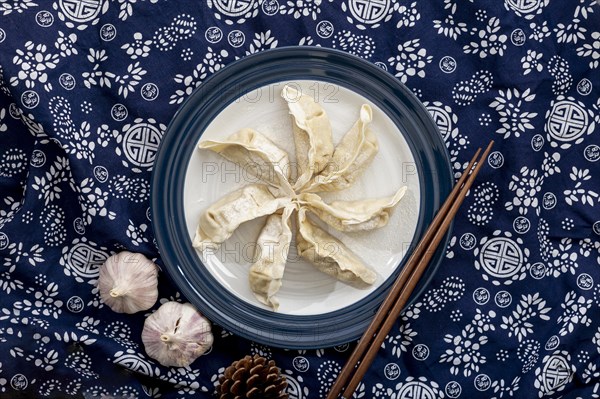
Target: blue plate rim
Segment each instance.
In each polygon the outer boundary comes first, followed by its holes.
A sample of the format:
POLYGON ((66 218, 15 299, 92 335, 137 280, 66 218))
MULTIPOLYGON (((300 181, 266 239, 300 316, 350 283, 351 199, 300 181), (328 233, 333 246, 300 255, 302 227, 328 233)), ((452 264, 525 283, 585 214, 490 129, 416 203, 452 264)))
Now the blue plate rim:
MULTIPOLYGON (((163 263, 167 272, 184 296, 211 320, 232 332, 260 343, 292 349, 308 349, 333 346, 354 340, 362 334, 401 268, 400 266, 384 284, 364 299, 340 310, 319 315, 305 316, 282 315, 251 305, 224 290, 219 294, 219 284, 204 268, 191 245, 183 216, 183 180, 189 159, 204 129, 221 110, 238 97, 259 87, 279 81, 308 79, 329 81, 357 91, 382 108, 395 123, 401 125, 421 173, 422 200, 415 242, 420 238, 429 222, 453 185, 452 170, 444 141, 428 111, 410 90, 390 74, 365 60, 335 49, 303 46, 292 46, 273 49, 251 55, 233 62, 208 78, 182 103, 169 124, 161 142, 152 175, 151 200, 152 226, 163 263), (437 177, 438 186, 425 180, 423 159, 429 161, 431 175, 437 177), (408 125, 424 127, 424 137, 412 137, 408 125), (183 135, 185 125, 197 127, 195 134, 183 135), (433 199, 428 204, 423 192, 425 186, 433 199), (404 115, 399 111, 410 106, 414 112, 404 115), (415 144, 415 140, 425 141, 431 147, 415 144), (352 82, 348 82, 347 73, 354 73, 352 82), (387 95, 376 98, 379 89, 387 95), (204 116, 203 122, 198 122, 199 114, 204 116), (201 279, 192 273, 200 273, 201 279)), ((451 234, 449 230, 411 298, 412 303, 421 295, 440 264, 451 234)))

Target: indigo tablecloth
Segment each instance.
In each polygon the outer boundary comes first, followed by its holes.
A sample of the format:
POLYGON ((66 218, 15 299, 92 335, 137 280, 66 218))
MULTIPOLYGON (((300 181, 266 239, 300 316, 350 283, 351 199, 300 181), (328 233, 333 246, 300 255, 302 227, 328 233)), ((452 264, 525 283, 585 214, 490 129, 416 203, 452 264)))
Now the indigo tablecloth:
MULTIPOLYGON (((223 368, 244 354, 257 353, 274 358, 289 380, 291 399, 323 398, 350 352, 349 344, 325 350, 285 351, 249 342, 215 327, 215 344, 211 352, 184 369, 162 367, 146 356, 140 338, 144 315, 119 316, 102 304, 95 288, 99 265, 111 254, 126 249, 158 258, 152 233, 149 206, 150 178, 158 143, 179 104, 206 78, 236 59, 271 48, 298 44, 337 48, 364 58, 393 74, 419 97, 440 127, 456 172, 462 169, 475 148, 496 139, 496 146, 457 218, 445 260, 427 292, 404 313, 354 397, 359 398, 600 398, 600 167, 600 8, 591 0, 509 0, 490 2, 479 0, 394 1, 390 0, 227 0, 191 1, 159 0, 0 0, 0 397, 143 397, 164 398, 209 397, 223 368)), ((184 300, 163 272, 160 278, 160 301, 184 300)))

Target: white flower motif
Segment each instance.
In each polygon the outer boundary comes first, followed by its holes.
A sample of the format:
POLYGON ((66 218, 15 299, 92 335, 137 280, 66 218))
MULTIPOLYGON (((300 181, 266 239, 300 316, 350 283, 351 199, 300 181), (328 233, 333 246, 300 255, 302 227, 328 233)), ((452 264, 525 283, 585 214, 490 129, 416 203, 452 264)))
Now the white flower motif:
MULTIPOLYGON (((17 86, 21 80, 24 82, 26 87, 30 89, 35 86, 36 81, 43 84, 48 82, 47 70, 55 68, 59 61, 59 55, 46 52, 49 49, 43 44, 36 44, 31 41, 25 43, 25 50, 17 49, 13 62, 15 65, 20 66, 20 70, 17 76, 10 79, 11 86, 17 86)), ((52 86, 46 86, 47 92, 52 86)))
POLYGON ((55 47, 59 50, 62 57, 66 57, 78 54, 77 50, 74 46, 77 40, 77 36, 75 33, 71 33, 67 35, 60 31, 58 32, 59 36, 55 42, 55 47))
POLYGON ((584 34, 588 30, 579 25, 580 20, 576 18, 571 23, 566 25, 559 22, 554 29, 557 39, 557 43, 577 43, 578 40, 585 40, 585 36, 584 34))
POLYGON ((19 280, 15 279, 10 275, 16 270, 16 264, 8 265, 4 264, 5 268, 0 274, 0 290, 4 291, 7 294, 9 294, 17 289, 24 289, 23 283, 19 280))
POLYGON ((94 334, 99 334, 99 332, 97 328, 96 327, 100 324, 100 320, 89 316, 85 316, 80 322, 76 323, 76 328, 80 330, 90 332, 94 334))
POLYGON ((24 245, 21 241, 18 243, 11 243, 5 252, 11 257, 4 257, 4 266, 10 267, 11 265, 19 264, 22 260, 24 264, 26 260, 30 265, 35 266, 40 263, 45 261, 42 255, 44 248, 37 244, 33 245, 28 251, 23 251, 24 245))
POLYGON ((582 188, 583 182, 591 179, 591 177, 589 169, 580 169, 574 166, 573 166, 570 174, 569 175, 570 179, 576 183, 573 189, 566 190, 562 193, 565 195, 565 202, 569 205, 573 205, 573 203, 581 201, 582 205, 589 205, 593 207, 599 199, 599 194, 594 191, 582 188))
POLYGON ((502 321, 501 328, 508 330, 508 336, 510 337, 515 336, 518 340, 520 342, 530 334, 533 334, 533 329, 534 325, 531 319, 536 318, 536 317, 542 320, 549 320, 549 316, 547 314, 551 309, 550 307, 546 307, 546 302, 538 292, 533 295, 529 294, 521 296, 521 299, 519 303, 509 316, 502 316, 502 321))
POLYGON ((127 228, 126 235, 130 238, 133 245, 138 246, 143 243, 147 243, 148 239, 145 233, 148 227, 146 224, 141 224, 138 226, 135 225, 132 220, 129 220, 129 224, 127 228))
MULTIPOLYGON (((316 21, 321 11, 320 7, 324 0, 289 0, 280 6, 280 13, 284 15, 293 15, 294 19, 299 19, 303 17, 311 17, 313 21, 316 21)), ((334 0, 329 0, 327 1, 331 2, 334 0)))
POLYGON ((490 55, 498 55, 502 56, 506 47, 507 36, 503 34, 497 34, 500 30, 500 21, 497 17, 491 17, 488 21, 486 28, 479 30, 474 29, 471 34, 481 40, 479 42, 473 41, 463 47, 463 51, 467 54, 473 53, 474 54, 479 54, 480 58, 484 58, 490 55))
POLYGON ((120 49, 124 49, 131 59, 143 58, 148 56, 150 52, 151 48, 152 40, 143 40, 143 35, 137 31, 134 36, 134 42, 124 44, 120 49))
POLYGON ((224 67, 223 59, 229 55, 225 49, 215 53, 209 46, 208 51, 203 60, 202 63, 197 64, 191 75, 185 76, 181 74, 177 74, 174 78, 175 83, 184 84, 184 88, 176 90, 175 93, 170 96, 169 104, 179 104, 192 93, 195 88, 201 85, 202 81, 207 77, 209 73, 213 73, 224 67))
POLYGON ((417 76, 421 78, 425 78, 425 66, 432 62, 433 57, 427 55, 427 50, 424 48, 420 48, 420 39, 414 39, 403 43, 398 46, 399 54, 394 57, 389 58, 388 61, 393 68, 394 66, 396 71, 395 76, 400 78, 402 83, 406 83, 409 76, 417 76))
POLYGON ((506 397, 513 397, 515 393, 519 388, 519 382, 521 378, 519 375, 512 380, 511 384, 507 386, 503 378, 499 381, 494 381, 491 386, 494 391, 495 396, 491 399, 500 399, 506 397))
POLYGON ((543 66, 540 61, 541 61, 543 54, 530 49, 528 49, 526 55, 520 59, 524 70, 523 75, 528 75, 531 71, 535 70, 538 72, 542 72, 543 66))
POLYGON ((450 14, 446 17, 444 21, 436 20, 433 21, 435 30, 437 28, 437 33, 456 40, 460 34, 467 32, 467 24, 463 22, 454 22, 454 16, 450 14))
POLYGON ((4 1, 0 2, 0 11, 3 15, 7 15, 13 12, 19 13, 23 13, 24 11, 30 9, 28 8, 39 6, 31 0, 21 0, 19 1, 4 1))
POLYGON ((400 19, 397 24, 397 28, 406 27, 413 27, 416 23, 421 17, 420 13, 417 9, 417 2, 412 2, 408 7, 403 5, 399 7, 397 11, 400 15, 400 19))
POLYGON ((589 68, 593 69, 597 68, 600 64, 600 32, 592 32, 591 37, 594 41, 591 43, 586 43, 582 46, 577 49, 577 55, 581 57, 588 57, 592 59, 589 62, 589 68))
POLYGON ((111 87, 111 81, 110 79, 116 77, 113 73, 108 71, 104 71, 100 69, 100 64, 108 59, 108 57, 105 50, 98 50, 90 49, 90 53, 87 57, 88 61, 94 65, 92 71, 82 73, 82 77, 84 78, 84 84, 87 88, 91 88, 91 86, 99 85, 101 87, 111 87))
POLYGON ((46 171, 45 176, 34 176, 34 181, 31 187, 38 192, 39 190, 38 199, 44 199, 45 206, 56 199, 60 199, 64 188, 62 187, 63 183, 71 182, 71 186, 73 187, 70 167, 67 157, 57 157, 56 161, 51 165, 48 171, 46 171))
POLYGON ((587 299, 583 296, 577 296, 576 291, 570 291, 565 297, 564 302, 560 305, 563 310, 563 314, 558 318, 557 323, 563 325, 560 331, 560 335, 563 336, 573 332, 575 325, 580 324, 588 327, 592 321, 588 316, 588 311, 593 303, 593 299, 587 299))
POLYGON ((439 363, 451 363, 450 373, 457 376, 462 369, 464 377, 468 377, 474 372, 478 372, 480 364, 486 363, 486 357, 480 353, 480 348, 488 342, 488 338, 483 335, 477 336, 474 326, 469 324, 462 330, 460 335, 454 336, 450 334, 446 334, 444 338, 445 342, 453 345, 453 348, 446 350, 440 357, 439 363))
POLYGON ((266 49, 275 48, 279 42, 272 35, 270 30, 266 31, 268 32, 255 33, 255 37, 253 41, 250 45, 248 50, 246 51, 246 55, 257 53, 266 49))
POLYGON ((560 173, 561 169, 556 165, 561 158, 560 153, 554 153, 550 155, 546 152, 544 152, 544 159, 541 168, 544 173, 544 177, 550 176, 556 173, 560 173))
POLYGON ((519 209, 519 214, 526 215, 529 208, 538 208, 538 195, 541 190, 542 184, 544 180, 544 176, 539 176, 538 170, 534 169, 530 169, 526 166, 523 166, 520 170, 520 176, 514 174, 509 185, 509 190, 514 192, 515 196, 511 202, 505 203, 505 208, 510 211, 517 206, 519 209))
POLYGON ((94 217, 107 217, 111 220, 115 219, 116 215, 113 211, 109 211, 106 207, 108 200, 108 192, 103 191, 100 187, 96 187, 94 180, 90 178, 85 178, 76 188, 78 195, 80 206, 83 213, 83 219, 86 225, 89 225, 92 221, 94 217))
POLYGON ((550 30, 547 25, 547 21, 545 21, 540 25, 538 25, 534 22, 530 23, 529 27, 533 30, 529 38, 537 41, 541 43, 546 38, 550 36, 551 34, 550 30))
POLYGON ((123 75, 115 76, 115 83, 119 85, 118 94, 123 96, 126 99, 129 93, 134 91, 136 86, 140 83, 143 75, 144 75, 148 72, 141 67, 139 62, 135 62, 134 64, 129 64, 127 68, 127 73, 123 75))
POLYGON ((500 120, 502 127, 495 132, 503 135, 505 139, 514 134, 515 137, 519 137, 521 133, 525 133, 529 130, 534 129, 534 126, 530 123, 533 118, 537 116, 538 113, 521 111, 522 106, 527 102, 533 101, 537 95, 530 93, 530 88, 521 93, 517 88, 504 91, 500 90, 499 94, 489 106, 495 109, 501 117, 500 120))
POLYGON ((576 8, 574 14, 574 18, 578 18, 580 15, 585 19, 589 18, 589 14, 593 13, 596 5, 597 6, 599 4, 597 0, 579 0, 579 3, 576 8))

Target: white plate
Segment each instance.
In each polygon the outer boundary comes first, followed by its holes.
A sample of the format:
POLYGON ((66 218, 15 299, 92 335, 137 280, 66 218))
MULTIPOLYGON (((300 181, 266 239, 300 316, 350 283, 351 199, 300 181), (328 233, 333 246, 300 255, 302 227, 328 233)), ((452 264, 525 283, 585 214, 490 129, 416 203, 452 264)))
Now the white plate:
MULTIPOLYGON (((346 133, 358 117, 360 106, 367 102, 373 109, 372 130, 377 134, 380 149, 371 165, 351 189, 322 195, 326 200, 341 199, 348 200, 372 198, 392 195, 401 186, 408 186, 408 192, 396 207, 387 226, 373 231, 353 233, 342 233, 321 224, 330 234, 337 237, 377 273, 377 281, 367 289, 354 288, 318 271, 311 263, 297 256, 294 239, 291 247, 281 290, 277 293, 280 303, 279 313, 294 315, 316 315, 335 311, 360 301, 384 282, 398 266, 413 240, 419 215, 420 193, 419 180, 413 156, 406 141, 396 126, 383 111, 360 95, 343 87, 319 81, 298 80, 293 82, 281 82, 262 87, 239 98, 224 109, 210 124, 202 135, 202 139, 223 139, 242 128, 253 128, 264 134, 289 153, 291 160, 295 159, 291 122, 286 103, 280 95, 282 87, 287 83, 293 84, 305 94, 311 95, 326 111, 332 124, 334 144, 346 133)), ((209 206, 226 194, 255 181, 236 165, 207 150, 194 150, 186 172, 184 191, 184 211, 187 230, 191 241, 194 236, 200 214, 209 206)), ((252 260, 255 242, 266 218, 261 218, 243 224, 217 251, 206 258, 197 251, 198 257, 223 288, 248 303, 266 309, 253 295, 248 282, 248 273, 252 260)))

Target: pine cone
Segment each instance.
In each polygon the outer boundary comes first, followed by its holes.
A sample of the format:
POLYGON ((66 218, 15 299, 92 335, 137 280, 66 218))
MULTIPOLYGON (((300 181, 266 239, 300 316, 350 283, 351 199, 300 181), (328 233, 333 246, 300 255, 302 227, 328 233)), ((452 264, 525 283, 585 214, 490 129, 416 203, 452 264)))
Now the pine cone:
POLYGON ((287 386, 287 382, 285 376, 281 375, 280 369, 276 366, 273 360, 267 361, 265 358, 255 354, 254 357, 246 356, 242 359, 233 362, 232 365, 226 368, 224 375, 220 377, 217 389, 217 397, 220 399, 288 399, 288 394, 283 392, 287 386))

